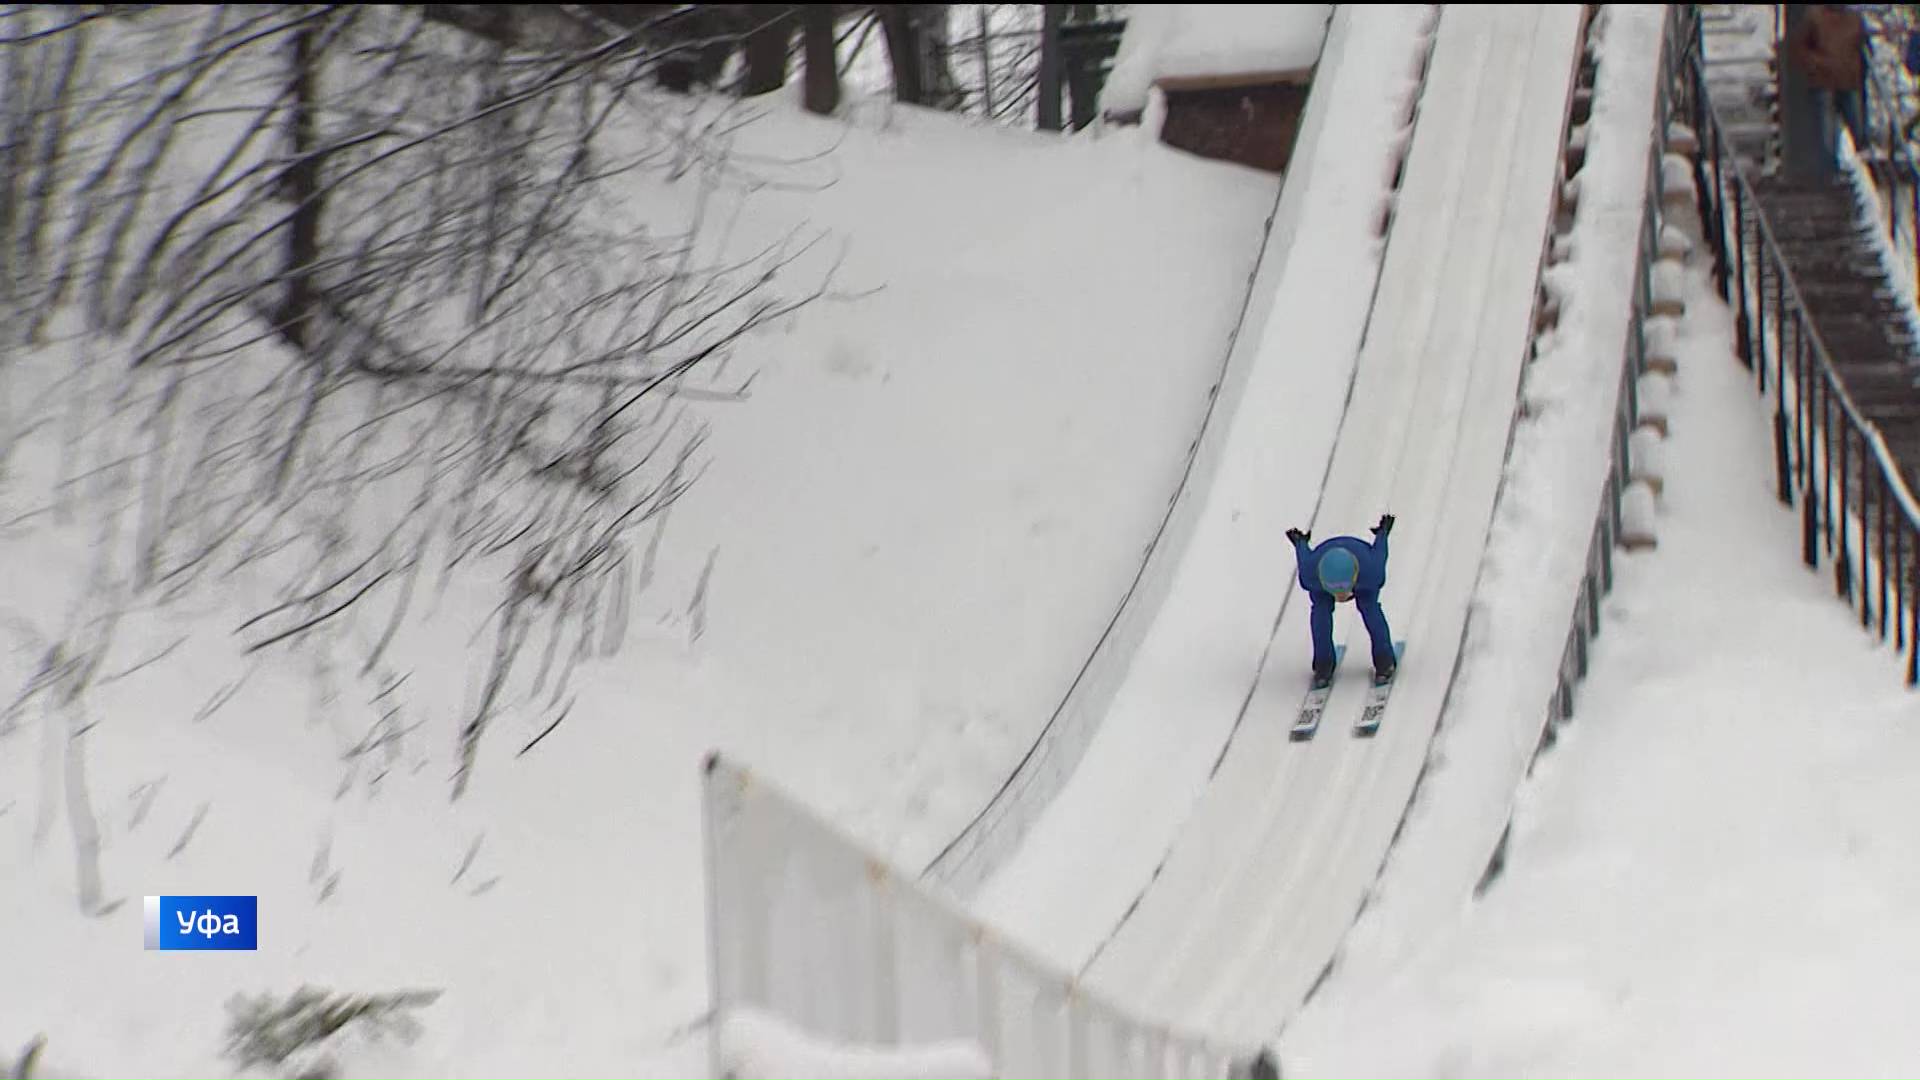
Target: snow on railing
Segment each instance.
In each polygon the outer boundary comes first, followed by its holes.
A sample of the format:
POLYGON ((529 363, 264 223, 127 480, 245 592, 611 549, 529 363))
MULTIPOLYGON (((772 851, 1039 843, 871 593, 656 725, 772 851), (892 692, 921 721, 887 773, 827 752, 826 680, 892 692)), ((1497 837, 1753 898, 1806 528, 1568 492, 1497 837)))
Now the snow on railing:
POLYGON ((1650 524, 1634 520, 1633 495, 1651 488, 1647 477, 1636 474, 1632 438, 1641 427, 1641 381, 1649 375, 1648 322, 1655 306, 1654 275, 1661 252, 1661 214, 1667 191, 1667 144, 1672 131, 1672 96, 1677 68, 1676 46, 1692 37, 1682 26, 1691 16, 1691 5, 1671 6, 1658 69, 1662 78, 1649 128, 1651 146, 1631 297, 1630 321, 1623 355, 1607 486, 1598 509, 1574 620, 1567 634, 1556 691, 1549 705, 1542 745, 1550 743, 1556 727, 1573 712, 1575 685, 1586 675, 1591 641, 1600 629, 1600 598, 1611 591, 1613 577, 1612 552, 1618 544, 1651 541, 1650 524))
MULTIPOLYGON (((1692 184, 1672 147, 1686 143, 1692 133, 1673 122, 1679 80, 1696 17, 1693 4, 1667 6, 1647 133, 1644 194, 1631 260, 1633 277, 1629 294, 1605 481, 1600 491, 1585 559, 1544 720, 1532 749, 1533 758, 1553 744, 1560 726, 1574 714, 1577 687, 1587 674, 1592 643, 1601 630, 1601 599, 1613 589, 1615 548, 1649 546, 1657 542, 1654 512, 1661 475, 1657 451, 1664 437, 1665 407, 1653 394, 1668 378, 1660 333, 1670 328, 1671 306, 1680 294, 1678 259, 1684 246, 1665 241, 1681 232, 1665 220, 1671 200, 1690 195, 1692 184)), ((1555 244, 1571 244, 1574 233, 1590 211, 1618 212, 1593 198, 1580 197, 1555 244)), ((1496 842, 1477 888, 1484 889, 1501 872, 1507 853, 1512 808, 1508 807, 1509 823, 1496 842)), ((1582 73, 1585 92, 1593 96, 1604 73, 1604 58, 1597 57, 1599 70, 1582 73)), ((1582 251, 1581 258, 1597 259, 1597 251, 1582 251)))
POLYGON ((781 1072, 812 1076, 895 1075, 926 1069, 946 1075, 973 1075, 982 1059, 996 1076, 1225 1077, 1259 1075, 1259 1049, 1228 1046, 1193 1033, 1137 1019, 1069 976, 1028 954, 884 861, 756 774, 715 754, 707 758, 704 784, 711 1015, 710 1048, 713 1075, 781 1072))
POLYGON ((1847 164, 1858 194, 1876 212, 1882 260, 1910 307, 1915 300, 1916 257, 1920 255, 1920 170, 1906 135, 1904 111, 1899 95, 1890 87, 1878 64, 1868 64, 1864 98, 1865 146, 1861 146, 1847 133, 1855 152, 1848 156, 1847 164))

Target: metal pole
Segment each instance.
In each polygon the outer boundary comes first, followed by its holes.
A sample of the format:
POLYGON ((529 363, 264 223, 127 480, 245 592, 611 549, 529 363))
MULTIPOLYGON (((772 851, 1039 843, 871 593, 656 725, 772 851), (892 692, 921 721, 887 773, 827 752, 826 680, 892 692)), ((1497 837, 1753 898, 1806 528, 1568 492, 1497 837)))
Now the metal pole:
MULTIPOLYGON (((1909 661, 1907 682, 1910 687, 1920 682, 1920 601, 1908 604, 1908 629, 1907 642, 1909 661)), ((1902 525, 1903 531, 1911 531, 1912 525, 1908 523, 1902 525)))
POLYGON ((1894 530, 1892 540, 1894 549, 1893 566, 1896 576, 1894 580, 1894 599, 1900 609, 1893 620, 1896 648, 1903 648, 1906 643, 1906 623, 1904 618, 1908 605, 1907 581, 1908 577, 1904 527, 1899 527, 1894 530))
POLYGON ((1831 442, 1833 400, 1826 367, 1818 362, 1820 358, 1810 349, 1810 355, 1815 362, 1820 404, 1817 438, 1820 461, 1822 494, 1821 535, 1828 557, 1834 556, 1834 523, 1833 519, 1834 491, 1834 463, 1831 442))
POLYGON ((1860 626, 1871 625, 1865 611, 1868 606, 1868 583, 1873 578, 1867 577, 1866 542, 1869 505, 1879 508, 1881 520, 1876 523, 1880 529, 1880 596, 1873 598, 1874 612, 1880 619, 1880 638, 1887 636, 1887 526, 1885 522, 1887 503, 1887 475, 1878 469, 1874 469, 1874 482, 1880 485, 1880 499, 1860 502, 1860 626))
POLYGON ((1807 396, 1807 414, 1805 418, 1801 451, 1805 481, 1802 486, 1803 530, 1803 558, 1809 567, 1818 567, 1819 502, 1823 495, 1817 492, 1813 483, 1812 443, 1814 438, 1812 409, 1815 403, 1810 399, 1817 393, 1804 355, 1805 343, 1799 313, 1795 315, 1795 358, 1797 373, 1804 383, 1807 396))
POLYGON ((1851 603, 1853 599, 1853 575, 1848 540, 1848 532, 1852 506, 1850 495, 1849 466, 1853 426, 1835 401, 1840 429, 1840 452, 1837 473, 1837 485, 1829 494, 1838 511, 1830 516, 1836 523, 1834 550, 1837 593, 1851 603))
MULTIPOLYGON (((1746 249, 1747 211, 1745 200, 1736 183, 1733 194, 1735 233, 1732 242, 1732 261, 1736 273, 1739 319, 1737 330, 1737 346, 1741 360, 1748 368, 1757 370, 1761 393, 1766 389, 1765 365, 1755 363, 1747 272, 1746 249)), ((1726 194, 1723 188, 1717 191, 1721 201, 1725 200, 1726 194)), ((1720 181, 1716 177, 1716 188, 1720 181)))

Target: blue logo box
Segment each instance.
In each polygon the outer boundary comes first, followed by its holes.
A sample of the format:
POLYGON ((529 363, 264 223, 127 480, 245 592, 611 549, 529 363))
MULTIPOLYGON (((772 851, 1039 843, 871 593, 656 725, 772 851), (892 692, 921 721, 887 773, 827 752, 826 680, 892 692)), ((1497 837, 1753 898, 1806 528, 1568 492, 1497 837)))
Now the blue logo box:
POLYGON ((163 951, 257 951, 257 896, 146 896, 144 911, 145 949, 163 951))

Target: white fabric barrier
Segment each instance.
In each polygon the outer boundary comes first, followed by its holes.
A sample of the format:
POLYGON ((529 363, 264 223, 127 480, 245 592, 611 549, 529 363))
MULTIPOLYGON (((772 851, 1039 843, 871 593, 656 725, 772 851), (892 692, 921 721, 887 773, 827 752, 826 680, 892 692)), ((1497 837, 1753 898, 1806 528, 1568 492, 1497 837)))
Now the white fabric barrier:
POLYGON ((704 789, 708 910, 711 1064, 716 1077, 756 1059, 737 1043, 741 1018, 759 1018, 818 1046, 860 1048, 856 1053, 814 1053, 799 1067, 813 1075, 855 1075, 889 1048, 974 1046, 998 1076, 1227 1077, 1244 1071, 1256 1055, 1131 1016, 1027 954, 859 845, 764 779, 714 753, 707 759, 704 789))

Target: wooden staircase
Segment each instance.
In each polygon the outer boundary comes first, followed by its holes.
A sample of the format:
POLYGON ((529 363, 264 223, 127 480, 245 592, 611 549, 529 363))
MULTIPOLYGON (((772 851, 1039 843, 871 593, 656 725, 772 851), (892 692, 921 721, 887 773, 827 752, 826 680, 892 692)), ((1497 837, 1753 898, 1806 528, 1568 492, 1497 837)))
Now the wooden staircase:
POLYGON ((1770 47, 1755 35, 1774 20, 1770 8, 1761 5, 1700 5, 1705 52, 1705 72, 1709 90, 1727 135, 1740 159, 1770 174, 1778 163, 1777 61, 1770 47))
POLYGON ((1920 488, 1920 316, 1896 288, 1880 258, 1882 225, 1845 176, 1827 180, 1788 180, 1779 176, 1777 63, 1771 39, 1773 7, 1760 5, 1700 5, 1708 93, 1733 145, 1740 166, 1752 182, 1776 241, 1849 396, 1880 432, 1910 485, 1920 488))
POLYGON ((1862 212, 1851 183, 1844 178, 1828 181, 1786 181, 1775 177, 1759 179, 1756 189, 1774 235, 1848 395, 1879 431, 1897 458, 1909 485, 1920 488, 1920 371, 1911 307, 1900 295, 1880 259, 1879 223, 1862 212))

